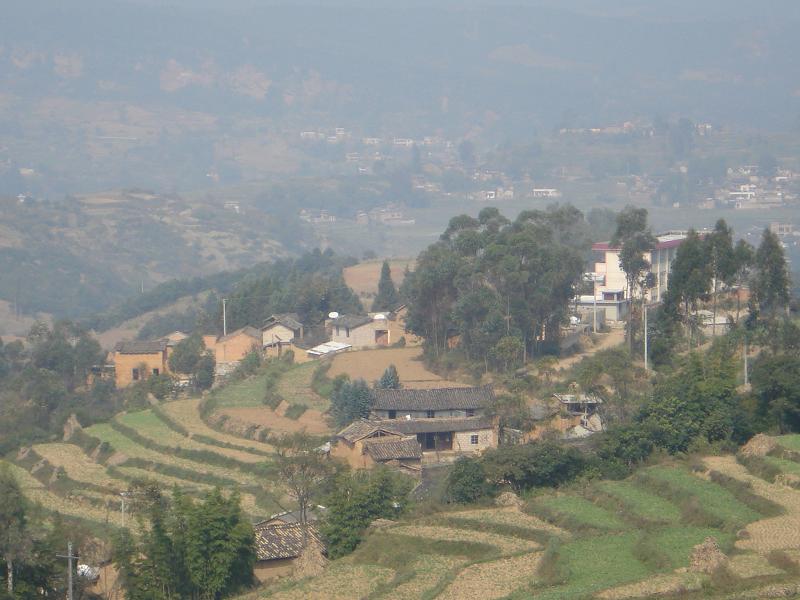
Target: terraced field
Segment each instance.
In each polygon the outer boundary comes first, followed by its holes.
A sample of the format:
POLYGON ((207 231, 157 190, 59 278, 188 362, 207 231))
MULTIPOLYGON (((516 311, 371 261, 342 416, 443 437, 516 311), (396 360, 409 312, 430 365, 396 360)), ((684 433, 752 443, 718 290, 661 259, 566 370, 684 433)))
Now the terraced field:
MULTIPOLYGON (((515 507, 480 508, 441 512, 376 530, 347 560, 333 562, 334 577, 357 577, 364 567, 391 569, 379 584, 372 579, 368 591, 357 590, 357 595, 370 598, 447 599, 465 598, 564 599, 597 597, 610 600, 682 593, 715 585, 709 575, 687 571, 693 548, 711 536, 730 557, 729 564, 746 587, 769 581, 782 581, 791 576, 766 555, 771 548, 755 549, 748 535, 736 540, 735 528, 748 518, 747 532, 757 534, 761 525, 786 516, 764 518, 749 494, 767 493, 784 506, 794 506, 800 520, 800 491, 765 483, 743 491, 679 464, 647 468, 642 475, 623 481, 596 482, 583 489, 540 495, 529 501, 522 511, 515 507), (696 522, 707 513, 694 514, 691 524, 684 515, 685 507, 699 504, 711 507, 713 525, 696 522)), ((733 459, 707 458, 709 468, 730 477, 747 479, 753 477, 733 459)), ((266 589, 259 597, 298 597, 319 589, 308 582, 266 589)), ((800 522, 778 522, 785 528, 791 524, 800 532, 800 522)), ((800 550, 800 539, 791 542, 800 550)))
POLYGON ((319 365, 316 361, 295 366, 283 374, 278 383, 277 390, 280 396, 290 405, 302 404, 311 409, 324 413, 329 409, 330 405, 329 401, 314 392, 311 386, 311 382, 314 371, 319 365))

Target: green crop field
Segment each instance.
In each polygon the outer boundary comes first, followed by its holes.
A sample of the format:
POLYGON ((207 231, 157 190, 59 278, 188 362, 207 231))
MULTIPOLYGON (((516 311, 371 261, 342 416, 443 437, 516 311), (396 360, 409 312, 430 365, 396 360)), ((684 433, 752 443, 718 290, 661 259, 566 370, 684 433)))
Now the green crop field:
POLYGON ((314 371, 319 365, 315 362, 308 362, 291 368, 280 376, 277 388, 278 394, 291 405, 305 405, 307 408, 324 412, 328 410, 330 405, 329 401, 315 393, 311 387, 311 381, 314 371))
POLYGON ((266 382, 267 376, 264 374, 259 374, 238 382, 227 385, 220 389, 213 392, 216 405, 221 408, 226 407, 258 407, 263 406, 263 401, 266 391, 266 382))
POLYGON ((646 476, 656 481, 665 483, 678 494, 695 498, 703 510, 732 524, 744 524, 758 519, 761 515, 735 498, 733 494, 718 484, 697 477, 684 468, 660 466, 651 468, 644 471, 646 476))
POLYGON ((627 512, 650 521, 661 522, 674 522, 679 520, 681 515, 680 509, 673 503, 657 495, 630 481, 604 481, 597 484, 597 489, 621 502, 627 512))
POLYGON ((775 438, 779 445, 783 446, 791 450, 800 452, 800 434, 790 434, 786 435, 778 436, 775 438))
POLYGON ((588 527, 604 530, 626 529, 626 525, 615 513, 593 503, 582 496, 572 495, 557 495, 555 496, 545 496, 534 500, 532 504, 532 510, 535 514, 537 507, 543 507, 548 513, 552 513, 558 518, 563 517, 567 519, 566 527, 573 525, 588 527))

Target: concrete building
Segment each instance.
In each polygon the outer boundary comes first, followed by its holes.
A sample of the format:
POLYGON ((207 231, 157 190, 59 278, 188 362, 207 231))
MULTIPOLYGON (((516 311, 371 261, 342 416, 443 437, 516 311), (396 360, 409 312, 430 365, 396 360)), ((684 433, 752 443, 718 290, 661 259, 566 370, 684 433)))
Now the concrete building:
MULTIPOLYGON (((622 269, 619 256, 621 248, 612 246, 608 241, 593 244, 592 249, 596 257, 594 271, 597 276, 594 292, 598 299, 613 298, 618 298, 621 292, 624 299, 629 298, 625 273, 622 269)), ((672 261, 675 257, 677 249, 687 236, 685 232, 668 232, 657 236, 657 243, 654 249, 643 256, 650 264, 649 272, 654 276, 654 287, 646 292, 646 299, 651 302, 659 300, 663 297, 667 290, 672 261)))

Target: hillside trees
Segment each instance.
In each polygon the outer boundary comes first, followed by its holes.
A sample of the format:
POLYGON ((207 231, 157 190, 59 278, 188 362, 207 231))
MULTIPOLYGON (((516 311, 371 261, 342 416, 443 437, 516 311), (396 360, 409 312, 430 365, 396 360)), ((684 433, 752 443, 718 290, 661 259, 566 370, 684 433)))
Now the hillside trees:
POLYGON ((372 304, 372 311, 388 311, 396 309, 400 302, 399 294, 391 277, 391 270, 388 261, 384 261, 382 265, 380 277, 378 285, 378 292, 372 304))
POLYGON ((709 269, 712 279, 712 333, 716 336, 717 297, 720 282, 730 286, 733 282, 737 271, 736 256, 733 244, 732 230, 722 218, 716 222, 714 230, 705 239, 706 252, 709 262, 709 269))
POLYGON ((366 418, 369 414, 372 402, 369 385, 362 379, 350 380, 345 376, 334 379, 331 397, 331 413, 337 425, 342 427, 360 418, 366 418))
MULTIPOLYGON (((667 305, 683 305, 683 313, 689 333, 689 345, 691 346, 693 334, 696 328, 696 322, 692 318, 692 311, 696 312, 699 299, 708 292, 712 275, 711 266, 708 260, 704 243, 696 231, 692 229, 682 244, 678 247, 671 271, 667 299, 667 305)), ((678 315, 676 310, 673 315, 678 315)))
POLYGON ((510 343, 505 342, 498 347, 501 339, 511 336, 521 341, 523 357, 541 352, 547 343, 558 340, 560 326, 583 270, 583 254, 588 247, 588 239, 581 228, 582 214, 571 206, 553 206, 544 211, 524 211, 512 223, 493 208, 482 209, 477 219, 464 215, 453 218, 439 240, 419 255, 416 269, 404 283, 404 292, 409 301, 407 325, 411 331, 426 338, 429 349, 435 357, 448 350, 455 340, 468 359, 507 367, 515 361, 510 343))
POLYGON ((761 242, 755 254, 754 265, 756 270, 751 289, 753 297, 759 312, 769 318, 773 318, 787 307, 789 303, 789 275, 783 249, 777 235, 765 228, 761 242))
MULTIPOLYGON (((227 315, 229 331, 248 325, 259 326, 272 314, 284 312, 297 312, 303 323, 314 324, 321 322, 330 311, 360 313, 363 309, 356 295, 347 287, 342 276, 342 268, 353 263, 350 259, 338 257, 331 251, 322 252, 317 249, 300 257, 276 262, 261 275, 246 279, 235 288, 227 302, 227 315)), ((220 309, 218 316, 220 326, 222 313, 220 309)))
POLYGON ((207 493, 201 502, 195 502, 176 491, 171 503, 157 491, 146 503, 145 514, 147 525, 137 539, 124 529, 116 539, 113 558, 126 596, 129 600, 172 599, 212 600, 227 596, 252 583, 255 555, 253 531, 241 510, 238 494, 233 493, 227 499, 218 488, 207 493))
POLYGON ((212 354, 206 350, 202 337, 196 333, 177 343, 169 359, 170 370, 175 373, 190 375, 195 386, 200 389, 209 389, 213 383, 215 360, 212 354))
POLYGON ((621 247, 619 255, 620 265, 626 276, 627 295, 630 307, 628 319, 627 335, 630 352, 633 351, 634 336, 633 331, 633 299, 636 294, 637 287, 642 294, 645 283, 644 276, 650 265, 644 255, 655 247, 656 240, 647 224, 647 210, 627 205, 617 216, 617 228, 611 241, 612 245, 621 247))

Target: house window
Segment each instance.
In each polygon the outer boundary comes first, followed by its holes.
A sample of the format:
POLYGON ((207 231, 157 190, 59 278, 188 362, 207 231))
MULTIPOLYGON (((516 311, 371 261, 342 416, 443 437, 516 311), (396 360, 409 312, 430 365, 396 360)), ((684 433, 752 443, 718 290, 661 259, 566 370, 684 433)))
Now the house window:
POLYGON ((346 337, 350 337, 350 328, 348 327, 345 328, 346 336, 346 337))
POLYGON ((139 380, 140 376, 140 372, 138 368, 133 368, 132 371, 132 378, 134 381, 139 380))
POLYGON ((475 416, 475 409, 466 409, 466 415, 467 417, 471 417, 475 416))
POLYGON ((340 328, 337 324, 336 329, 336 335, 339 336, 340 334, 340 328))
POLYGON ((159 374, 159 369, 157 368, 153 368, 152 373, 154 376, 158 376, 159 374))
POLYGON ((434 418, 435 416, 435 411, 431 410, 428 410, 426 413, 426 417, 429 418, 434 418))
POLYGON ((479 435, 477 434, 471 434, 470 437, 470 444, 473 445, 477 445, 479 442, 479 435))
POLYGON ((396 419, 396 410, 389 410, 388 413, 388 418, 391 419, 396 419))

